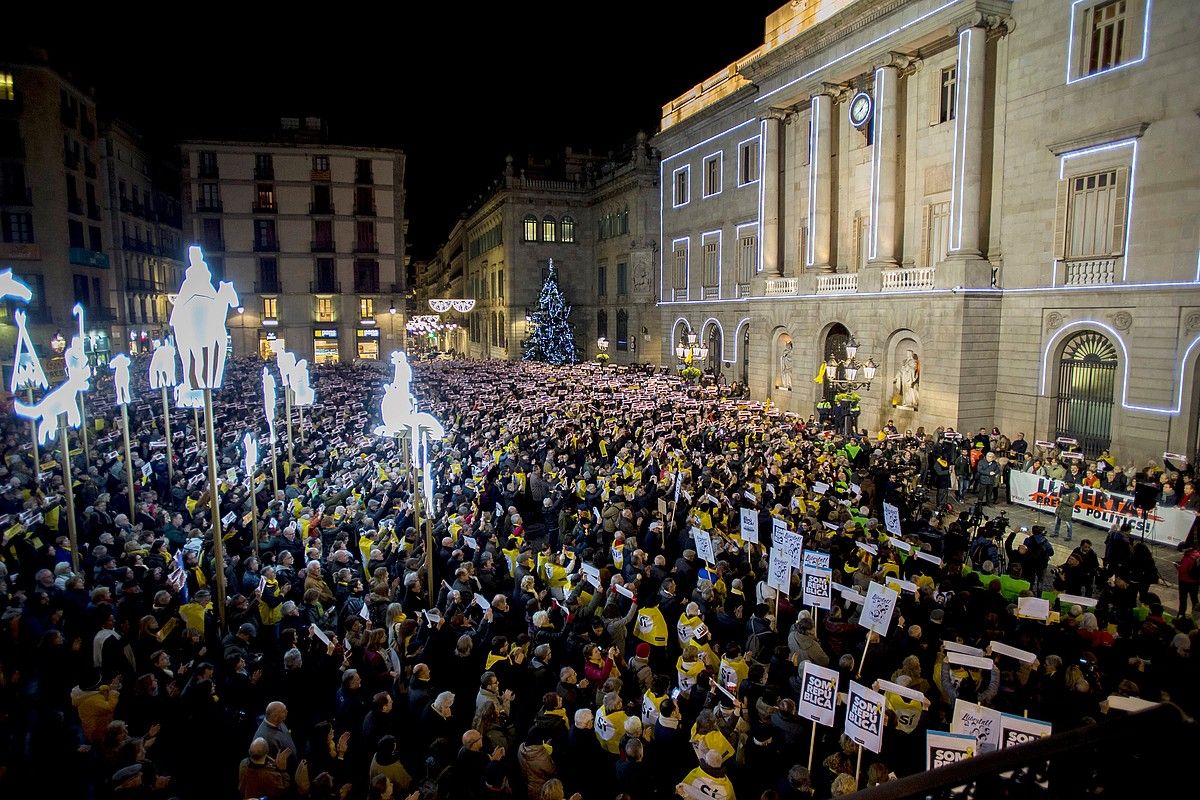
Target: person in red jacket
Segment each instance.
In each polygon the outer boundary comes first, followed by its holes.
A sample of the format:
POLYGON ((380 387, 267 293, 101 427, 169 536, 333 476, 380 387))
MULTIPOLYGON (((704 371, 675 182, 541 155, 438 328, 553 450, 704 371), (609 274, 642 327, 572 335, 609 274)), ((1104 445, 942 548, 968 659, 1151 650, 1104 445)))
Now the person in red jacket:
POLYGON ((1195 543, 1186 544, 1182 559, 1177 564, 1177 570, 1179 590, 1179 606, 1177 616, 1181 617, 1186 615, 1189 597, 1194 612, 1200 608, 1198 597, 1200 593, 1200 547, 1195 543))

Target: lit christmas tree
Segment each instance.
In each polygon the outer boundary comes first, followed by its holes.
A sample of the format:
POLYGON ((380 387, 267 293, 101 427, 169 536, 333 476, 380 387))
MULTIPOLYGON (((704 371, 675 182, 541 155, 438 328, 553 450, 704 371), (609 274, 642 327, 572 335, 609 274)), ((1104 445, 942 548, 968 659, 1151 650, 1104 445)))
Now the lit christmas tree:
POLYGON ((537 308, 532 315, 526 337, 522 344, 523 360, 544 362, 557 365, 574 363, 578 361, 578 352, 570 319, 571 307, 566 301, 558 282, 557 272, 551 259, 546 279, 541 289, 537 308))

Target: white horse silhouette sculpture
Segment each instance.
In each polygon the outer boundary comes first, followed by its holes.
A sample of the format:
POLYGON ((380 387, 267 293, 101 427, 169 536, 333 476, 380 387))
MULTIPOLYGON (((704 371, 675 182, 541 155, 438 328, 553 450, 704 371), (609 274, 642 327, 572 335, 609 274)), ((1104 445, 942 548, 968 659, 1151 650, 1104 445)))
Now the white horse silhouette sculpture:
POLYGON ((203 395, 203 391, 199 389, 191 389, 185 383, 181 383, 174 386, 174 393, 175 405, 177 408, 192 409, 200 409, 204 407, 203 395))
POLYGON ((211 273, 199 246, 191 246, 189 250, 189 266, 171 312, 169 322, 173 329, 185 381, 191 389, 216 389, 221 387, 226 358, 228 335, 226 325, 227 309, 238 306, 238 297, 232 283, 222 280, 217 289, 213 289, 211 273))
POLYGON ((444 427, 429 413, 416 411, 416 400, 411 393, 411 382, 412 372, 404 353, 397 351, 392 354, 391 360, 395 367, 393 382, 386 386, 381 403, 382 424, 373 429, 377 436, 397 436, 406 430, 410 432, 410 448, 413 464, 419 463, 420 446, 425 434, 435 441, 445 437, 444 427))
POLYGON ((243 439, 243 445, 245 453, 244 465, 246 470, 247 478, 252 480, 259 461, 259 455, 257 441, 251 433, 245 432, 243 439))
POLYGON ((277 340, 273 340, 270 345, 272 352, 276 353, 277 361, 277 365, 280 375, 282 385, 286 388, 291 386, 293 374, 297 364, 295 354, 286 350, 284 342, 277 340))
POLYGON ((114 373, 115 396, 117 405, 127 405, 131 402, 130 387, 130 374, 129 369, 131 362, 129 357, 125 353, 120 353, 110 359, 109 366, 114 373))
POLYGON ((29 287, 28 287, 13 277, 11 268, 0 271, 0 297, 12 297, 24 300, 27 304, 32 298, 32 293, 29 287))
POLYGON ((308 364, 305 359, 300 359, 291 372, 290 383, 293 393, 293 405, 300 407, 311 407, 315 401, 315 392, 311 385, 308 364))
POLYGON ((263 369, 262 378, 264 401, 264 412, 268 423, 272 444, 275 440, 275 420, 277 401, 277 397, 276 382, 274 377, 265 366, 263 369))
POLYGON ((171 338, 167 337, 156 348, 153 353, 149 368, 149 381, 151 389, 172 388, 178 383, 176 369, 176 349, 171 338))
POLYGON ((29 404, 14 399, 14 410, 17 415, 29 419, 37 420, 38 443, 44 445, 56 438, 58 430, 58 415, 66 413, 68 426, 79 428, 83 422, 77 394, 89 389, 92 370, 84 354, 82 340, 79 336, 73 336, 70 347, 65 351, 66 381, 49 392, 37 403, 29 404))

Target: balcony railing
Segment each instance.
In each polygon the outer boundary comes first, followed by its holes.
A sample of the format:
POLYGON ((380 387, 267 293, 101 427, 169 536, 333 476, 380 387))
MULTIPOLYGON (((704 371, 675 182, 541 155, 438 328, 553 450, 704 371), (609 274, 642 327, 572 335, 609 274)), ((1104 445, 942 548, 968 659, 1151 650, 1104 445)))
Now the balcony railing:
POLYGON ((334 240, 322 240, 313 240, 310 245, 311 252, 318 253, 335 253, 336 247, 334 240))
POLYGON ((252 208, 252 212, 256 214, 271 213, 269 214, 278 213, 277 205, 273 202, 269 203, 269 204, 255 203, 252 208))
POLYGON ((219 238, 206 239, 204 243, 204 253, 217 252, 225 252, 223 237, 219 238))
POLYGON ((157 250, 152 242, 128 236, 123 236, 123 249, 149 254, 156 254, 157 250))
POLYGON ((708 300, 719 299, 720 293, 719 287, 715 286, 701 286, 701 300, 708 300))
POLYGON ((672 300, 675 302, 682 302, 688 300, 688 290, 686 287, 682 288, 677 287, 672 289, 672 300))
POLYGON ((854 293, 858 291, 858 273, 839 273, 837 274, 821 275, 817 277, 816 294, 839 294, 854 293))
POLYGON ((354 285, 355 292, 358 294, 379 294, 379 283, 376 281, 356 281, 354 285))
POLYGON ((378 253, 378 244, 374 241, 355 241, 353 252, 358 253, 378 253))
POLYGON ((223 211, 223 204, 221 200, 213 200, 199 199, 197 202, 197 212, 209 212, 218 213, 223 211))
POLYGON ((887 270, 882 273, 882 291, 910 291, 932 289, 935 284, 936 267, 931 267, 892 270, 887 270))
POLYGON ((736 286, 736 294, 737 298, 745 298, 750 296, 751 288, 751 284, 747 282, 748 283, 738 283, 736 286))
POLYGON ((1070 260, 1061 262, 1063 268, 1062 273, 1064 285, 1073 286, 1108 285, 1114 283, 1118 258, 1102 258, 1100 259, 1090 259, 1070 260))
POLYGON ((0 191, 0 205, 11 206, 27 206, 32 205, 32 193, 31 188, 19 186, 5 186, 0 191))
POLYGON ((340 282, 331 280, 317 280, 310 282, 310 293, 319 294, 341 294, 340 282))
POLYGON ((86 317, 89 322, 117 322, 117 317, 116 310, 111 307, 92 307, 85 310, 86 317))
POLYGON ((69 263, 77 265, 90 266, 100 268, 108 268, 110 265, 109 258, 105 253, 81 247, 71 247, 69 250, 69 263))
POLYGON ((310 203, 310 214, 317 215, 332 215, 335 213, 334 206, 331 202, 327 202, 323 203, 310 203))
POLYGON ((129 291, 157 293, 162 293, 166 291, 166 285, 162 282, 156 280, 137 277, 129 277, 126 281, 126 286, 129 291))
POLYGON ((254 243, 254 252, 277 252, 279 248, 277 239, 256 239, 254 243))
POLYGON ((331 182, 331 171, 328 169, 319 170, 317 169, 313 169, 310 176, 312 181, 317 182, 331 182))
POLYGON ((799 282, 797 278, 791 277, 779 278, 767 279, 765 287, 765 294, 768 296, 783 296, 797 294, 799 287, 799 282))

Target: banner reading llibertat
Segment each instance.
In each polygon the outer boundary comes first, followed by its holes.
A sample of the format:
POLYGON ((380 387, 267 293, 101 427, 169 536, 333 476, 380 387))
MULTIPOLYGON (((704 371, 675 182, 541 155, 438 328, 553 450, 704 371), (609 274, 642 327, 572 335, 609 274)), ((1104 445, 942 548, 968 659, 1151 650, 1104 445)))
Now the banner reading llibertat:
MULTIPOLYGON (((1073 511, 1073 520, 1108 530, 1115 521, 1130 523, 1135 536, 1159 543, 1176 545, 1185 538, 1195 519, 1195 513, 1186 509, 1158 506, 1143 520, 1135 507, 1132 496, 1110 492, 1097 488, 1078 486, 1080 494, 1073 511)), ((1012 502, 1052 513, 1057 507, 1063 481, 1012 470, 1009 475, 1012 502)))

